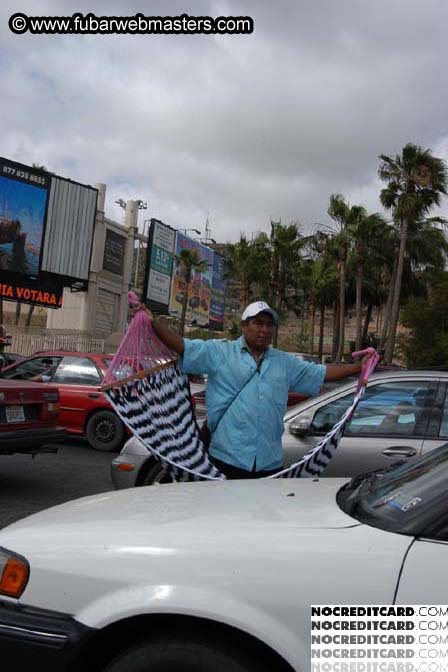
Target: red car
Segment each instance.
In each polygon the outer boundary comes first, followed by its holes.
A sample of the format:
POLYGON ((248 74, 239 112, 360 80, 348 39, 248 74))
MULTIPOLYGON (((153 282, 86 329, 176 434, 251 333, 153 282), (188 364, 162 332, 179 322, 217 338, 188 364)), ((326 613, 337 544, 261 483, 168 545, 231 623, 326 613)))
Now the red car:
POLYGON ((118 451, 127 435, 127 430, 112 408, 100 389, 104 375, 111 360, 111 355, 57 351, 44 351, 1 370, 1 378, 20 380, 30 379, 42 381, 59 392, 60 404, 60 423, 70 434, 85 435, 93 448, 104 451, 118 451))
POLYGON ((0 455, 4 455, 16 453, 29 453, 33 454, 43 451, 47 452, 50 450, 43 448, 44 444, 65 440, 67 431, 59 426, 59 396, 57 390, 51 389, 49 385, 42 385, 38 383, 4 380, 0 380, 0 455))

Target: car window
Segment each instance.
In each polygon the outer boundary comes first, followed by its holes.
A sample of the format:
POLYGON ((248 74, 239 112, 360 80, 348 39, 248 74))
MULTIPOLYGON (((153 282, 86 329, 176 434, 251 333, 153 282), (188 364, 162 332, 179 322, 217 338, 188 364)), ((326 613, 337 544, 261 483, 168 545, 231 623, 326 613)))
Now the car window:
MULTIPOLYGON (((370 435, 404 435, 415 436, 424 434, 435 395, 436 387, 436 382, 407 381, 378 384, 368 387, 351 420, 347 425, 345 431, 345 436, 370 435)), ((350 393, 318 409, 313 419, 312 428, 316 433, 326 433, 339 420, 353 401, 354 393, 350 393)))
POLYGON ((61 356, 45 356, 41 357, 37 357, 27 360, 21 362, 9 370, 2 371, 2 377, 9 379, 25 380, 33 377, 38 376, 54 371, 61 359, 61 356))
POLYGON ((325 434, 335 425, 352 403, 354 397, 354 393, 350 393, 319 408, 314 416, 311 427, 313 432, 325 434))
MULTIPOLYGON (((434 416, 437 414, 440 421, 440 425, 438 433, 439 437, 448 437, 448 395, 446 395, 445 401, 441 405, 441 410, 438 406, 435 410, 434 416)), ((432 417, 432 421, 435 422, 436 418, 432 417)))
POLYGON ((101 377, 93 361, 89 359, 80 357, 65 356, 62 361, 53 377, 51 382, 58 383, 71 384, 90 385, 94 386, 99 385, 101 381, 101 377))

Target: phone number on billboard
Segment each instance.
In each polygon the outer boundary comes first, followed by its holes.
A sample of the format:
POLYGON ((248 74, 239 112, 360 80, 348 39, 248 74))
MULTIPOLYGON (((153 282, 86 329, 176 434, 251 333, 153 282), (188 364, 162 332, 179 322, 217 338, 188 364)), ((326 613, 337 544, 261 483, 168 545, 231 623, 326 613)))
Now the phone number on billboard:
POLYGON ((27 180, 36 184, 46 186, 47 181, 45 177, 26 172, 18 169, 13 168, 9 166, 3 166, 3 173, 11 177, 19 178, 25 180, 27 180))

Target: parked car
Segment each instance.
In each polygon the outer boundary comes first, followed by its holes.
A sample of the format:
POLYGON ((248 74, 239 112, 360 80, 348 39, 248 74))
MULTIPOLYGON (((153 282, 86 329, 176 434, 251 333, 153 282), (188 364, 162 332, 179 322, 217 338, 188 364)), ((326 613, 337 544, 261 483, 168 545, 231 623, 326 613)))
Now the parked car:
POLYGON ((100 387, 105 373, 111 360, 111 355, 57 351, 45 351, 34 355, 16 364, 4 368, 1 372, 2 379, 23 380, 35 379, 47 381, 51 388, 59 391, 60 405, 60 423, 72 435, 86 435, 91 446, 97 450, 110 451, 119 450, 128 434, 124 425, 118 417, 101 391, 100 387))
POLYGON ((21 361, 26 358, 24 356, 17 353, 6 352, 2 352, 0 355, 0 369, 14 363, 21 361))
MULTIPOLYGON (((448 440, 448 401, 445 407, 445 398, 448 382, 448 372, 432 371, 401 371, 393 370, 376 374, 370 379, 365 396, 347 427, 338 449, 325 472, 325 476, 354 476, 364 471, 386 467, 397 461, 414 459, 448 440)), ((308 400, 288 410, 284 419, 283 451, 285 467, 295 463, 327 433, 350 405, 356 390, 357 379, 348 383, 339 384, 329 392, 308 400)), ((116 489, 167 482, 168 478, 164 470, 137 438, 131 437, 111 465, 111 476, 116 489)))
POLYGON ((45 445, 65 440, 67 434, 66 430, 59 426, 59 392, 49 386, 36 383, 5 380, 0 380, 0 456, 14 453, 33 454, 40 452, 56 452, 57 449, 45 445))
MULTIPOLYGON (((448 373, 437 371, 394 370, 375 374, 370 380, 364 397, 346 428, 338 449, 325 472, 325 476, 353 476, 363 471, 389 467, 393 462, 414 460, 444 443, 448 440, 448 407, 445 403, 448 381, 448 373)), ((289 410, 285 416, 285 431, 283 439, 284 460, 286 465, 293 463, 318 442, 321 437, 336 423, 350 404, 356 389, 356 383, 349 383, 289 410)))
POLYGON ((415 462, 348 482, 338 479, 291 479, 184 483, 158 488, 142 488, 88 497, 49 509, 11 525, 0 532, 0 647, 3 664, 14 669, 85 670, 92 672, 142 672, 148 670, 175 670, 179 672, 303 672, 312 669, 310 657, 310 605, 445 605, 448 601, 446 570, 448 559, 448 443, 415 462))

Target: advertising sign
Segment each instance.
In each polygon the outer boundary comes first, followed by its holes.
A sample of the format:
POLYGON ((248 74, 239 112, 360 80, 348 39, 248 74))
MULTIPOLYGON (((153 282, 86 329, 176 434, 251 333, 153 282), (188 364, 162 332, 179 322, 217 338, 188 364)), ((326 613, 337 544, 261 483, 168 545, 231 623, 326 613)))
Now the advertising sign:
POLYGON ((210 314, 210 318, 209 323, 211 328, 217 330, 224 330, 225 303, 226 293, 225 266, 225 261, 223 257, 215 252, 213 259, 212 287, 211 291, 210 314))
POLYGON ((14 301, 56 309, 62 307, 63 291, 63 284, 55 278, 42 280, 43 279, 35 280, 25 278, 23 282, 8 282, 0 283, 0 300, 14 301))
POLYGON ((4 159, 0 159, 0 270, 30 276, 37 276, 40 266, 41 249, 43 238, 47 204, 49 181, 49 176, 39 171, 4 159))
POLYGON ((127 239, 123 236, 110 229, 107 229, 106 234, 103 263, 103 269, 112 273, 115 275, 123 275, 123 267, 125 251, 127 239))
POLYGON ((152 219, 149 234, 149 239, 144 289, 145 302, 149 305, 151 309, 167 314, 170 301, 171 280, 173 271, 175 238, 175 230, 156 219, 152 219))
POLYGON ((51 174, 43 246, 40 267, 40 271, 58 275, 64 277, 64 284, 68 286, 75 282, 84 281, 88 283, 95 225, 98 191, 90 186, 80 184, 51 174))
POLYGON ((144 289, 145 302, 152 310, 180 318, 182 313, 183 298, 186 287, 182 268, 176 264, 175 259, 183 249, 197 249, 199 258, 207 262, 207 270, 201 273, 193 271, 193 276, 188 289, 187 310, 187 323, 203 327, 208 326, 217 330, 223 330, 226 286, 223 257, 205 245, 194 240, 157 220, 152 219, 150 228, 144 289))
MULTIPOLYGON (((177 233, 176 240, 176 255, 178 255, 182 249, 196 249, 201 260, 205 260, 208 264, 208 270, 203 273, 193 272, 192 281, 188 290, 187 317, 187 322, 193 323, 199 326, 206 326, 209 324, 214 252, 206 246, 180 233, 177 233)), ((179 317, 181 316, 183 295, 185 290, 185 283, 182 276, 182 271, 181 267, 176 267, 174 272, 169 310, 170 314, 179 317)))

